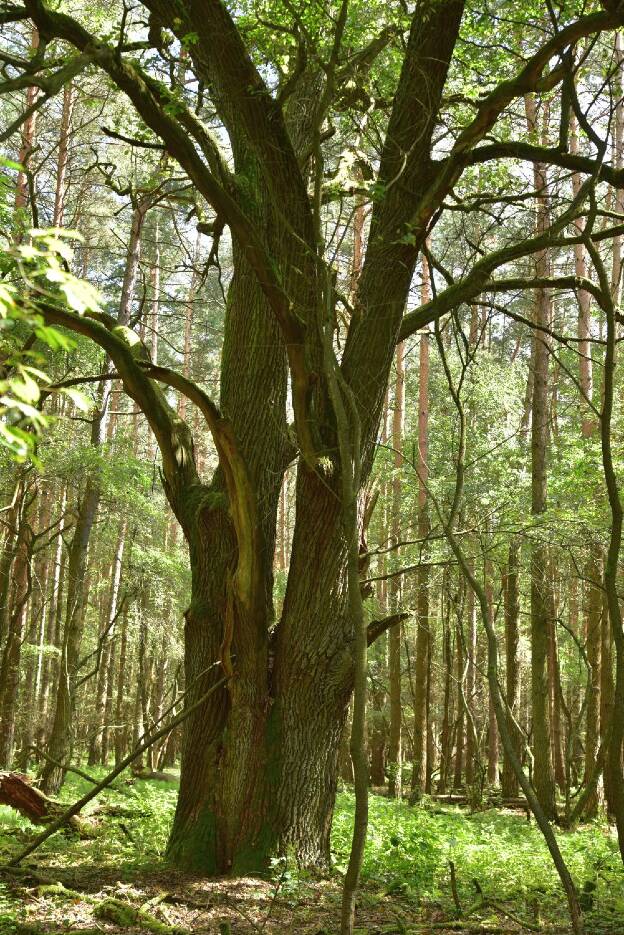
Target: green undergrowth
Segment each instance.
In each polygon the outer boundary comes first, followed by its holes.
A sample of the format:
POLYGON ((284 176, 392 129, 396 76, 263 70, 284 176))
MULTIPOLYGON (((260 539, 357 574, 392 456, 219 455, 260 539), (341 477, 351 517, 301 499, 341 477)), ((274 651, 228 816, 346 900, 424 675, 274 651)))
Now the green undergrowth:
MULTIPOLYGON (((450 885, 449 861, 455 864, 459 897, 464 911, 475 902, 476 880, 485 897, 494 900, 524 920, 560 923, 565 919, 565 905, 557 876, 538 829, 522 815, 493 809, 473 814, 461 809, 425 802, 416 808, 374 795, 370 799, 370 825, 363 870, 362 903, 372 907, 392 902, 418 911, 439 913, 450 920, 456 913, 450 885)), ((138 780, 128 785, 121 780, 116 789, 100 795, 85 812, 87 816, 99 805, 109 806, 114 813, 98 815, 92 839, 82 839, 72 834, 57 834, 47 841, 25 865, 75 872, 103 869, 119 880, 139 880, 142 874, 161 868, 177 795, 177 784, 138 780)), ((571 832, 557 831, 559 844, 584 901, 589 932, 610 935, 624 935, 624 877, 614 834, 605 824, 596 822, 571 832)), ((354 801, 349 791, 339 793, 333 830, 333 878, 337 888, 346 867, 351 837, 354 801)), ((0 864, 21 849, 34 833, 33 827, 8 808, 0 807, 0 864)), ((318 885, 318 879, 278 862, 273 871, 280 879, 280 897, 295 904, 318 885)), ((61 799, 71 803, 88 789, 88 782, 73 776, 63 787, 61 799)), ((10 899, 3 880, 0 884, 0 921, 9 911, 10 899)))
MULTIPOLYGON (((127 783, 122 776, 113 789, 107 789, 90 803, 80 815, 86 818, 93 815, 95 822, 92 838, 80 839, 72 834, 56 834, 43 843, 32 859, 38 863, 53 860, 54 866, 76 868, 83 865, 106 864, 131 871, 141 866, 154 864, 162 859, 176 803, 178 787, 176 782, 149 781, 137 780, 127 783), (97 813, 102 806, 111 808, 113 814, 97 813)), ((10 854, 21 849, 33 833, 33 826, 8 807, 0 806, 0 864, 10 854)), ((65 783, 58 798, 64 803, 71 804, 82 796, 91 788, 91 784, 77 776, 71 776, 65 783)), ((105 775, 108 770, 91 768, 91 774, 97 779, 105 775)))
MULTIPOLYGON (((368 838, 363 867, 363 879, 385 893, 395 893, 410 900, 436 904, 450 913, 454 910, 450 880, 450 861, 455 865, 459 897, 464 910, 475 902, 476 880, 485 896, 503 903, 525 918, 532 919, 537 908, 543 921, 560 919, 565 911, 565 903, 556 871, 538 828, 522 814, 492 809, 471 814, 464 809, 425 802, 418 807, 371 795, 368 838)), ((578 888, 588 917, 602 920, 596 929, 624 935, 624 874, 614 832, 605 825, 595 822, 570 832, 556 831, 559 845, 578 888)), ((338 799, 333 835, 336 870, 346 868, 355 801, 351 793, 341 793, 338 799)))

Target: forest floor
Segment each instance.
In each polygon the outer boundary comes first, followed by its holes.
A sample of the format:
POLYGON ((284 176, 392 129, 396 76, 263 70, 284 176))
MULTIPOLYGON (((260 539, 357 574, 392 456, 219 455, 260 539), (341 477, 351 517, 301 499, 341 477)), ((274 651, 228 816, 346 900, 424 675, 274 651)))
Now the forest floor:
MULTIPOLYGON (((33 827, 7 808, 0 807, 0 930, 0 935, 60 935, 65 932, 86 935, 189 935, 230 931, 235 935, 285 933, 332 935, 338 931, 341 881, 348 855, 354 801, 347 791, 339 796, 333 831, 334 866, 331 875, 321 878, 276 863, 270 879, 208 880, 170 870, 161 860, 178 792, 174 783, 135 781, 103 794, 100 799, 124 813, 117 817, 104 817, 90 840, 58 833, 23 863, 18 874, 1 869, 33 836, 33 827)), ((471 814, 467 810, 428 802, 416 808, 372 795, 369 836, 357 915, 358 932, 364 935, 474 933, 568 932, 563 898, 551 862, 538 830, 522 814, 492 809, 471 814), (462 916, 458 919, 450 881, 450 861, 455 865, 462 916), (475 880, 485 896, 485 904, 475 907, 479 900, 475 880)), ((596 822, 572 832, 558 832, 560 844, 585 902, 587 935, 624 935, 624 874, 611 828, 596 822)), ((82 780, 71 779, 60 797, 70 803, 88 788, 82 780)))

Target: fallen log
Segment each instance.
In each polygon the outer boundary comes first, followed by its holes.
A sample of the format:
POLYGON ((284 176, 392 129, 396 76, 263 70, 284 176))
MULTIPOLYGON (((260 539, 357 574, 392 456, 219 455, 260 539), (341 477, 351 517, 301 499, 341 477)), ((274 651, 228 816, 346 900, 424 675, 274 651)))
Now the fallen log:
MULTIPOLYGON (((0 771, 0 805, 6 805, 17 811, 35 825, 44 825, 55 821, 64 812, 66 805, 50 798, 37 788, 33 786, 26 775, 16 772, 0 771)), ((84 821, 74 816, 68 823, 69 827, 83 836, 88 836, 93 829, 84 821)))
MULTIPOLYGON (((498 807, 516 809, 526 811, 528 807, 526 798, 522 796, 505 798, 494 795, 492 796, 484 796, 483 801, 483 805, 494 807, 498 807)), ((431 800, 437 803, 461 806, 466 806, 470 804, 470 800, 467 794, 460 793, 435 793, 430 796, 431 800)))
POLYGON ((20 773, 2 771, 0 775, 0 804, 11 807, 35 824, 42 824, 54 820, 63 810, 63 806, 48 797, 42 792, 31 784, 26 775, 20 773))
POLYGON ((142 769, 134 770, 133 768, 132 773, 133 780, 128 780, 128 782, 132 782, 134 780, 157 781, 168 782, 174 783, 179 781, 179 777, 173 773, 160 771, 154 771, 147 769, 142 769))

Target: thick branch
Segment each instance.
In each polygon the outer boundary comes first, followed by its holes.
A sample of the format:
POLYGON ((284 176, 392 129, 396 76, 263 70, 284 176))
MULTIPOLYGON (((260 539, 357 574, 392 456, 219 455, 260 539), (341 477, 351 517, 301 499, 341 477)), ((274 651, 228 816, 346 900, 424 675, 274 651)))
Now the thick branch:
POLYGON ((473 147, 483 140, 510 103, 530 93, 549 90, 565 79, 568 70, 562 65, 558 65, 544 77, 544 71, 552 59, 557 57, 584 37, 615 28, 624 24, 624 7, 620 6, 613 12, 602 12, 582 17, 560 30, 537 51, 514 78, 502 82, 480 102, 475 117, 460 133, 447 159, 437 164, 437 174, 425 197, 413 213, 413 225, 421 225, 423 217, 430 217, 459 179, 465 167, 471 164, 473 147))
POLYGON ((271 94, 251 59, 233 19, 224 3, 218 0, 146 0, 145 5, 181 39, 191 31, 197 38, 189 49, 197 74, 215 88, 218 108, 223 107, 226 100, 228 110, 233 111, 251 147, 256 154, 268 188, 282 205, 299 237, 309 246, 313 247, 313 227, 309 199, 294 149, 286 128, 281 106, 271 94))
MULTIPOLYGON (((531 281, 515 278, 497 282, 490 280, 492 273, 498 268, 510 262, 537 252, 551 245, 563 229, 576 218, 579 198, 542 234, 532 237, 490 253, 477 262, 469 274, 440 293, 430 302, 404 316, 397 341, 401 341, 466 302, 485 291, 503 291, 507 288, 519 288, 531 281)), ((568 288, 584 288, 598 297, 599 293, 594 284, 587 280, 579 280, 575 277, 561 277, 560 281, 552 280, 552 285, 560 285, 562 279, 568 288)))
POLYGON ((30 15, 28 11, 23 7, 7 5, 0 13, 0 25, 3 25, 12 22, 22 21, 28 19, 30 15))
POLYGON ((136 334, 129 329, 119 326, 108 316, 99 313, 96 320, 88 314, 81 316, 51 304, 41 302, 36 304, 47 323, 60 325, 92 339, 111 357, 123 382, 125 391, 139 406, 145 415, 156 438, 162 455, 164 474, 175 502, 179 508, 179 494, 190 485, 199 482, 192 454, 192 441, 188 427, 169 406, 162 392, 156 387, 138 364, 137 357, 143 349, 136 334))
POLYGON ((205 418, 213 438, 219 457, 220 464, 224 472, 238 545, 238 557, 235 579, 239 599, 247 610, 252 610, 262 593, 261 573, 261 545, 259 537, 260 526, 257 514, 256 496, 245 461, 236 440, 231 422, 223 416, 217 406, 203 390, 191 380, 168 368, 153 365, 146 361, 141 365, 149 375, 182 393, 199 408, 205 418))
POLYGON ((286 343, 301 343, 301 326, 292 314, 276 270, 258 233, 233 196, 228 192, 200 158, 182 121, 177 121, 171 112, 184 115, 185 106, 170 95, 164 85, 160 85, 140 70, 136 63, 123 60, 114 48, 92 36, 83 26, 69 16, 49 10, 41 0, 26 0, 26 4, 42 36, 62 38, 87 54, 91 60, 100 67, 129 98, 144 121, 164 142, 168 151, 178 162, 201 193, 227 223, 243 248, 284 334, 286 343), (163 106, 163 98, 168 98, 169 107, 163 106))
POLYGON ((381 635, 394 626, 409 618, 410 614, 404 612, 392 615, 378 620, 374 620, 369 623, 367 630, 367 642, 369 646, 378 639, 381 635))
POLYGON ((601 12, 584 16, 560 30, 533 55, 515 78, 502 82, 489 94, 480 103, 475 117, 459 136, 452 150, 453 155, 464 153, 478 143, 493 126, 506 107, 514 100, 535 91, 550 90, 565 77, 566 72, 565 68, 557 67, 544 78, 543 73, 549 62, 584 37, 624 25, 624 9, 618 4, 614 12, 601 12))
POLYGON ((592 158, 559 150, 551 147, 545 147, 521 141, 506 141, 484 145, 472 150, 468 156, 465 165, 474 165, 498 159, 515 158, 529 162, 555 165, 569 170, 595 176, 598 181, 605 181, 617 188, 624 188, 624 170, 599 162, 592 158))

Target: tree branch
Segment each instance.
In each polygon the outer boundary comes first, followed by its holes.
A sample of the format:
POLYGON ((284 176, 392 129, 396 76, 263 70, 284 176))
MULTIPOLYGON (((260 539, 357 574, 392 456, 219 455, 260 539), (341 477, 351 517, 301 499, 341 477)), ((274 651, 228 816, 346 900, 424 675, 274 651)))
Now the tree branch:
MULTIPOLYGON (((491 281, 490 277, 496 269, 512 261, 540 251, 551 245, 563 229, 571 223, 578 215, 578 208, 593 180, 588 180, 581 189, 579 195, 551 226, 543 233, 502 248, 487 255, 476 263, 468 275, 441 292, 428 303, 404 316, 399 332, 397 343, 466 302, 485 291, 504 291, 506 281, 491 281)), ((578 280, 574 277, 564 277, 571 285, 577 281, 579 287, 598 295, 595 285, 586 279, 578 280)), ((507 283, 517 283, 523 280, 511 279, 507 283)))
POLYGON ((224 3, 219 0, 145 0, 145 5, 181 40, 191 32, 197 37, 189 49, 197 74, 212 84, 216 91, 217 107, 222 108, 227 100, 227 109, 236 113, 236 118, 257 157, 268 188, 279 203, 284 205, 287 216, 297 233, 310 248, 314 246, 312 216, 307 192, 294 149, 286 128, 281 106, 272 96, 250 57, 235 23, 224 3))
POLYGON ((598 181, 605 181, 617 188, 624 188, 624 169, 618 169, 588 157, 563 151, 550 147, 541 146, 521 141, 506 141, 484 145, 472 150, 466 158, 465 165, 475 165, 497 159, 514 158, 529 162, 555 165, 569 170, 595 176, 598 181))
POLYGON ((129 329, 118 325, 111 317, 101 313, 87 313, 81 316, 41 300, 35 304, 47 323, 57 324, 90 338, 107 352, 113 361, 127 393, 139 406, 145 415, 158 443, 162 455, 164 472, 172 502, 178 517, 184 505, 180 494, 190 485, 200 483, 194 462, 192 439, 187 425, 168 404, 161 390, 157 388, 141 368, 138 358, 147 352, 140 343, 139 337, 129 329))
POLYGON ((38 95, 32 105, 19 114, 0 135, 0 142, 4 142, 9 139, 30 116, 41 108, 50 98, 58 93, 63 87, 74 79, 90 63, 87 55, 78 55, 50 76, 46 77, 37 75, 25 74, 18 78, 7 81, 0 84, 0 95, 6 94, 17 89, 32 86, 37 86, 45 93, 38 95))
POLYGON ((200 158, 182 123, 176 120, 171 111, 184 117, 185 106, 172 96, 168 89, 143 72, 135 62, 131 63, 120 58, 115 48, 95 38, 79 23, 67 15, 49 10, 41 0, 25 0, 31 16, 43 37, 64 39, 88 55, 89 59, 99 66, 129 98, 144 121, 164 142, 167 150, 178 162, 202 194, 229 226, 243 248, 284 334, 286 342, 301 343, 301 325, 292 313, 274 265, 257 231, 245 214, 232 194, 228 192, 200 158))
POLYGON ((367 642, 368 646, 372 645, 381 635, 394 626, 410 618, 410 613, 402 612, 378 620, 374 620, 369 623, 367 630, 367 642))
POLYGON ((213 438, 219 457, 220 464, 224 472, 232 517, 237 537, 238 553, 235 581, 239 598, 248 612, 253 610, 262 593, 262 581, 260 529, 255 493, 246 464, 236 440, 231 422, 223 416, 217 406, 203 390, 191 380, 173 370, 143 361, 140 365, 150 376, 181 392, 200 409, 205 418, 213 438))
POLYGON ((624 10, 620 5, 612 12, 600 12, 584 16, 560 30, 533 55, 515 78, 502 82, 490 93, 483 98, 474 118, 460 134, 453 148, 451 158, 466 152, 485 136, 508 105, 514 100, 532 92, 550 90, 565 78, 567 69, 557 66, 543 78, 544 70, 552 59, 584 37, 624 25, 624 10))

